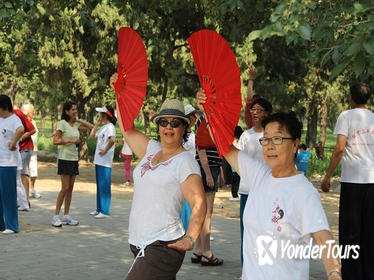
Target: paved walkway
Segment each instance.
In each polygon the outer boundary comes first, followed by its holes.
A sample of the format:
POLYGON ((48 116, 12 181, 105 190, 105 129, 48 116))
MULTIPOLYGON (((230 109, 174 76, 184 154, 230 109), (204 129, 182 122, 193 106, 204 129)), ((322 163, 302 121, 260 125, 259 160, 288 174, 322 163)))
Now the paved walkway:
MULTIPOLYGON (((94 280, 108 279, 115 280, 124 278, 133 260, 127 243, 128 231, 127 233, 128 219, 131 202, 117 199, 112 199, 112 216, 106 219, 97 220, 87 214, 95 208, 95 196, 86 194, 74 193, 71 212, 74 218, 78 219, 80 223, 78 227, 64 226, 60 228, 52 228, 50 224, 55 205, 57 193, 44 191, 41 199, 31 201, 32 207, 31 212, 19 212, 19 218, 21 225, 21 233, 8 236, 0 235, 0 279, 9 280, 48 279, 59 280, 65 279, 94 280)), ((204 267, 190 263, 191 252, 187 253, 184 263, 178 275, 178 279, 188 279, 221 280, 239 279, 241 273, 240 268, 240 252, 238 220, 213 216, 212 233, 215 239, 212 243, 212 249, 216 256, 224 258, 224 264, 220 267, 204 267)), ((311 279, 316 280, 326 279, 321 261, 311 261, 311 279)))

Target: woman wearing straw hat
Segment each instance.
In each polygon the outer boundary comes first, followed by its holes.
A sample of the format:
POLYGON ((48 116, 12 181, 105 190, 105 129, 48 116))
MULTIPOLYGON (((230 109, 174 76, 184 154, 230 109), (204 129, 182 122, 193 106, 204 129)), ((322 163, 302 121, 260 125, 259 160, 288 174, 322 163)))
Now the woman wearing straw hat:
POLYGON ((116 131, 114 125, 116 124, 117 120, 115 116, 113 107, 109 106, 105 106, 100 108, 96 108, 96 111, 101 113, 99 119, 90 133, 90 138, 97 139, 97 142, 94 160, 96 176, 97 190, 97 199, 96 210, 90 213, 92 215, 96 218, 104 218, 108 215, 110 215, 111 191, 111 172, 114 153, 114 144, 116 140, 116 131), (103 123, 104 124, 97 132, 98 126, 103 123))
POLYGON ((183 147, 182 143, 186 138, 188 125, 190 121, 186 115, 181 101, 174 99, 165 101, 162 105, 159 113, 153 116, 152 121, 156 124, 160 142, 150 139, 141 132, 134 128, 124 131, 120 123, 122 133, 132 150, 141 160, 133 172, 134 184, 134 192, 129 222, 129 241, 131 250, 135 257, 134 263, 126 279, 176 279, 176 275, 183 262, 185 251, 193 249, 195 241, 199 235, 204 219, 206 211, 206 204, 199 167, 197 163, 183 147), (182 203, 185 198, 191 206, 192 212, 189 226, 186 235, 179 216, 182 203))

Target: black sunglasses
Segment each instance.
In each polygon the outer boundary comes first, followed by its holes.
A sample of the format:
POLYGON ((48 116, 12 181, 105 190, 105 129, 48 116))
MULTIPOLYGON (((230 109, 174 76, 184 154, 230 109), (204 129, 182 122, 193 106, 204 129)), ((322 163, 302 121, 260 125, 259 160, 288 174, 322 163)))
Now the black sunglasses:
POLYGON ((158 122, 158 124, 162 127, 166 127, 170 124, 172 128, 178 128, 182 123, 181 121, 177 120, 173 120, 170 122, 165 119, 160 119, 158 122))

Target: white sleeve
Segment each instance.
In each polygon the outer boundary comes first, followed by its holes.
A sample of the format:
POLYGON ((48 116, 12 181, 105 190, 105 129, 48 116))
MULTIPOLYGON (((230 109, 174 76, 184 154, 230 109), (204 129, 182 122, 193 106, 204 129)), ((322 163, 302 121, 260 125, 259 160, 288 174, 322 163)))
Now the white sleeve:
POLYGON ((177 166, 175 174, 175 176, 179 184, 183 183, 188 177, 189 175, 194 174, 201 176, 200 172, 200 168, 196 160, 193 159, 189 153, 186 153, 178 159, 177 166))
POLYGON ((19 117, 15 115, 16 117, 15 119, 14 117, 14 121, 13 128, 14 126, 17 130, 18 127, 23 127, 23 126, 22 122, 19 117))
MULTIPOLYGON (((300 226, 299 231, 301 232, 301 236, 304 237, 308 236, 313 233, 323 230, 327 230, 330 231, 329 225, 322 205, 319 193, 316 189, 312 189, 311 193, 304 195, 304 199, 298 199, 299 204, 297 208, 300 214, 300 226)), ((313 188, 313 186, 310 187, 313 188)))
POLYGON ((240 150, 243 151, 245 150, 245 138, 246 132, 242 133, 242 134, 239 139, 236 147, 240 150))
POLYGON ((113 136, 116 137, 116 131, 114 125, 111 125, 108 132, 108 138, 113 136))
POLYGON ((248 193, 254 190, 264 177, 266 173, 271 171, 267 164, 263 162, 257 160, 253 158, 243 151, 239 151, 238 158, 238 165, 240 176, 240 180, 243 180, 244 184, 241 184, 241 191, 248 193))
POLYGON ((147 147, 146 155, 152 154, 161 150, 161 148, 162 148, 160 143, 156 141, 151 139, 152 140, 149 140, 147 147))
POLYGON ((345 116, 344 112, 340 114, 337 121, 334 132, 334 135, 339 135, 339 134, 343 135, 347 137, 349 136, 349 125, 348 121, 345 116))

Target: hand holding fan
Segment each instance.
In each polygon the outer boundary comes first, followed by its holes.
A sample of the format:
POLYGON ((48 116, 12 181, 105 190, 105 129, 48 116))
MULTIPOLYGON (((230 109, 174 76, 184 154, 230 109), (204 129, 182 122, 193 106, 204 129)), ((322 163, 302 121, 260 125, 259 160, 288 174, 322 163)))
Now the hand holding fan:
POLYGON ((118 71, 118 78, 114 85, 118 106, 125 132, 132 127, 134 119, 137 117, 145 99, 148 76, 148 62, 145 47, 141 38, 133 29, 126 27, 122 27, 119 31, 118 60, 117 73, 118 71))
POLYGON ((226 40, 212 30, 202 30, 192 34, 188 41, 194 60, 201 86, 207 97, 206 103, 203 105, 206 116, 211 129, 218 152, 221 157, 227 153, 234 139, 234 131, 239 119, 242 105, 241 94, 241 90, 240 71, 234 55, 226 40))

